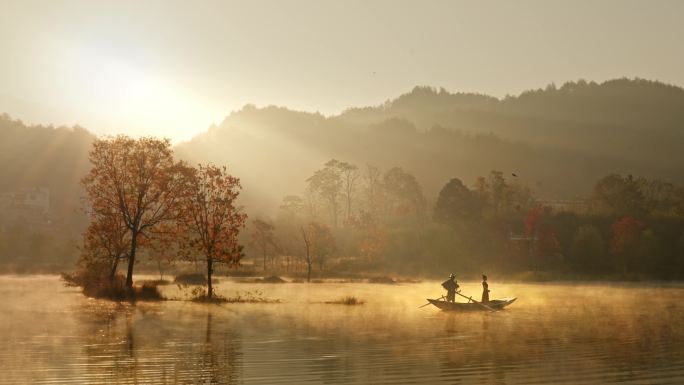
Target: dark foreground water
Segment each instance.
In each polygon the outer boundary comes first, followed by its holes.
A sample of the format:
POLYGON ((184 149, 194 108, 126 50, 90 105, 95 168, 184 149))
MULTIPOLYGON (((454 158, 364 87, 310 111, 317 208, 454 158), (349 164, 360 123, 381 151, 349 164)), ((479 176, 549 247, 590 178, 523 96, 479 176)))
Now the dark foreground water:
MULTIPOLYGON (((430 383, 488 384, 583 383, 684 384, 684 288, 641 285, 566 285, 490 284, 493 298, 515 295, 520 299, 504 312, 444 313, 430 306, 418 310, 425 297, 440 294, 438 283, 387 285, 338 283, 266 285, 222 281, 217 290, 230 297, 237 291, 261 290, 268 297, 286 301, 280 304, 239 304, 209 305, 177 300, 158 303, 118 304, 85 298, 76 290, 63 287, 56 276, 0 277, 0 384, 34 383, 263 383, 267 384, 334 383, 430 383), (351 294, 367 301, 361 306, 331 305, 320 303, 351 294)), ((183 297, 184 291, 172 285, 164 290, 169 297, 183 297)), ((478 282, 464 285, 464 292, 478 293, 478 282)))

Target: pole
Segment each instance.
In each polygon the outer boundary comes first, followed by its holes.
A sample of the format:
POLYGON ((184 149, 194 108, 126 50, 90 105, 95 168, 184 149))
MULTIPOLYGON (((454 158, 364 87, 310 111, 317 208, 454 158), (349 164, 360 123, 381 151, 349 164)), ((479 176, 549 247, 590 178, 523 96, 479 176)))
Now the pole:
POLYGON ((489 310, 493 312, 496 311, 496 310, 492 308, 481 302, 475 301, 477 300, 472 299, 472 297, 468 297, 458 292, 455 293, 458 294, 458 295, 470 300, 489 310))

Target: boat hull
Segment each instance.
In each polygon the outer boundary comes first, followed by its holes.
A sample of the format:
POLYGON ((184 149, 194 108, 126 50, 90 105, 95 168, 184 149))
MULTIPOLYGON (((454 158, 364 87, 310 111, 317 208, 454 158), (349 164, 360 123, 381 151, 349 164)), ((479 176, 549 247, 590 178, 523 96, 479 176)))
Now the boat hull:
POLYGON ((506 298, 494 300, 490 300, 486 305, 486 307, 479 303, 473 303, 451 302, 433 299, 427 299, 431 304, 444 311, 460 311, 483 310, 489 310, 489 308, 496 310, 500 310, 513 303, 518 298, 513 297, 511 298, 506 298))

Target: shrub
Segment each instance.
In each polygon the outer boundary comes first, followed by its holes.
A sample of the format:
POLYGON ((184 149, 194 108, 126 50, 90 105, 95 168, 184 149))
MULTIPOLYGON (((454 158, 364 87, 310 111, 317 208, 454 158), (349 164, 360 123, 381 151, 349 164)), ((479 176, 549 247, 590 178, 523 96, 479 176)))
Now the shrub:
POLYGON ((81 287, 83 294, 89 297, 108 299, 117 301, 132 300, 161 300, 163 299, 155 284, 145 283, 141 286, 133 287, 132 291, 127 288, 125 283, 126 279, 123 275, 118 274, 113 277, 109 276, 107 269, 103 269, 92 266, 73 273, 62 273, 61 276, 66 286, 73 287, 81 287))
MULTIPOLYGON (((178 284, 187 285, 206 285, 207 281, 206 277, 202 274, 194 273, 189 273, 187 274, 181 274, 175 277, 174 283, 178 284)), ((212 282, 217 282, 213 280, 212 282)))
POLYGON ((324 303, 328 304, 332 304, 351 305, 361 305, 365 303, 365 301, 359 299, 353 296, 347 296, 335 301, 329 301, 324 303))
POLYGON ((255 282, 264 283, 286 283, 288 282, 278 276, 268 276, 270 277, 265 277, 261 279, 256 279, 255 282))
POLYGON ((385 284, 396 284, 397 282, 392 278, 390 277, 382 276, 380 277, 372 277, 368 279, 369 284, 370 283, 385 284))

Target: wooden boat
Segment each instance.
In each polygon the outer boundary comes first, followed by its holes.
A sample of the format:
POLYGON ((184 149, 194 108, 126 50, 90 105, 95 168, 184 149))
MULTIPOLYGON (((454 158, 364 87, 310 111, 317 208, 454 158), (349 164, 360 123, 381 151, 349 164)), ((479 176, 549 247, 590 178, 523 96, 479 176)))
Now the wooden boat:
POLYGON ((447 311, 457 311, 480 310, 489 310, 488 308, 496 310, 500 310, 516 301, 517 297, 511 297, 502 299, 490 300, 485 306, 478 302, 462 303, 464 302, 450 302, 438 299, 427 299, 428 302, 442 310, 447 311))

